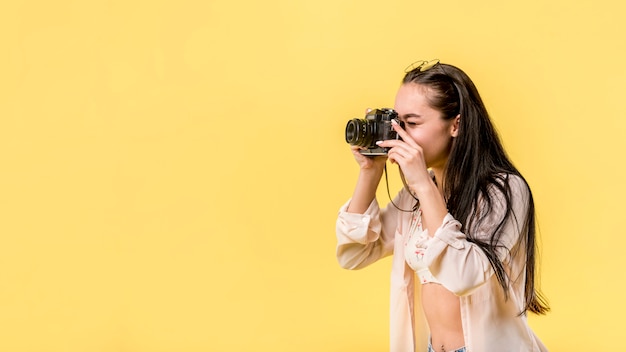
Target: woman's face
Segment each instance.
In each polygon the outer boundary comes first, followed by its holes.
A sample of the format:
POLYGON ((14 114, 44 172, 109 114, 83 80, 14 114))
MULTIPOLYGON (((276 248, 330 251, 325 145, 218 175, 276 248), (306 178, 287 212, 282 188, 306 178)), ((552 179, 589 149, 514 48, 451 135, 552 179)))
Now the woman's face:
POLYGON ((405 130, 411 137, 423 150, 425 161, 428 168, 443 168, 449 155, 453 138, 458 134, 458 117, 448 120, 444 120, 441 112, 436 110, 429 106, 427 96, 429 93, 429 88, 413 83, 402 84, 397 94, 394 108, 399 115, 399 119, 405 123, 405 130))

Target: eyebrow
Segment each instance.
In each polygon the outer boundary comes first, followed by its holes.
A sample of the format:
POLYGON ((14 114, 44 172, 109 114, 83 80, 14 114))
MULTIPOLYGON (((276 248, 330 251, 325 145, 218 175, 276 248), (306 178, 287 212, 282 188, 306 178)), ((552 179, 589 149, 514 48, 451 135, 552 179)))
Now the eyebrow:
POLYGON ((405 114, 400 116, 400 117, 405 119, 410 118, 422 118, 422 115, 417 114, 413 113, 408 113, 410 114, 405 114))

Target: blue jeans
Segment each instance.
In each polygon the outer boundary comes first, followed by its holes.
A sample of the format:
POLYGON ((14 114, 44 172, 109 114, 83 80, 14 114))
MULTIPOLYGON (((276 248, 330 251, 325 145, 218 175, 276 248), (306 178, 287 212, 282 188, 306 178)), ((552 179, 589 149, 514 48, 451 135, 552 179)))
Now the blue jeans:
MULTIPOLYGON (((428 348, 428 352, 438 352, 434 350, 430 342, 429 343, 428 348)), ((453 351, 454 352, 466 352, 466 348, 464 347, 461 348, 453 351)))

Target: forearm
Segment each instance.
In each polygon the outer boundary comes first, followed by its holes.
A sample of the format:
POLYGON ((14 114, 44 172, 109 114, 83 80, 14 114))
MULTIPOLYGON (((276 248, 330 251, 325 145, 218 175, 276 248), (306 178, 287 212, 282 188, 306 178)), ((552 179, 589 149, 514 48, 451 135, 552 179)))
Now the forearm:
POLYGON ((382 176, 383 170, 366 169, 362 169, 358 177, 357 183, 352 198, 346 212, 363 214, 375 198, 378 185, 382 176))
POLYGON ((448 212, 444 199, 434 182, 429 182, 419 187, 410 187, 411 191, 416 195, 419 200, 422 214, 421 216, 424 229, 428 230, 429 236, 434 236, 435 232, 442 224, 444 219, 448 212))

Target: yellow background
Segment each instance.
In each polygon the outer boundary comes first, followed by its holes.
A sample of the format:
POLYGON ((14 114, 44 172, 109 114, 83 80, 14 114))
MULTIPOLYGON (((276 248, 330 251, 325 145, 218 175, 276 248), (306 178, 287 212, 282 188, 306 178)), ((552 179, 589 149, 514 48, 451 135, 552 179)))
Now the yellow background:
MULTIPOLYGON (((626 126, 625 112, 626 8, 620 1, 432 1, 280 0, 258 1, 113 1, 27 0, 1 3, 0 21, 0 350, 9 352, 200 351, 383 351, 388 349, 388 259, 356 273, 340 269, 334 258, 336 209, 350 196, 358 170, 343 139, 345 123, 370 107, 390 107, 405 67, 417 59, 439 58, 462 68, 474 79, 512 157, 533 187, 541 232, 542 286, 553 307, 548 317, 530 317, 531 326, 552 351, 594 351, 619 349, 623 344, 626 243, 624 225, 626 126)), ((394 194, 400 185, 393 171, 390 182, 394 194)), ((381 202, 388 200, 381 187, 381 202)))

